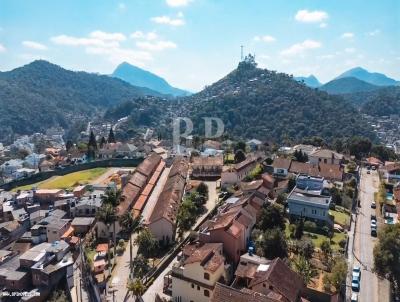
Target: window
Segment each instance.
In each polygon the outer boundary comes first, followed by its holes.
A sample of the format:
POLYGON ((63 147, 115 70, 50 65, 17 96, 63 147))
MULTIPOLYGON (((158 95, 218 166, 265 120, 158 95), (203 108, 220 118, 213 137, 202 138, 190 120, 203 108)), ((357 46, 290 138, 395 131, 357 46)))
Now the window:
POLYGON ((204 273, 204 279, 209 280, 210 278, 210 277, 209 273, 204 273))
POLYGON ((197 290, 200 290, 200 286, 197 286, 197 290))
POLYGON ((272 292, 273 289, 273 286, 270 285, 269 288, 272 292))
POLYGON ((209 291, 208 290, 204 290, 204 296, 209 297, 209 291))
POLYGON ((263 287, 266 287, 266 285, 267 284, 263 283, 263 287))
POLYGON ((192 282, 191 287, 194 288, 194 284, 192 282))
POLYGON ((324 163, 327 163, 327 159, 324 159, 324 163))

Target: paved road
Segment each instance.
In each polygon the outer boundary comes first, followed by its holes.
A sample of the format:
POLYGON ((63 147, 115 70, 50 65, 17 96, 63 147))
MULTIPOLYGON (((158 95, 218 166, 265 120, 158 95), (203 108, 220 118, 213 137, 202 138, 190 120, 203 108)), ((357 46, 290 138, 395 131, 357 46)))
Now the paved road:
MULTIPOLYGON (((373 302, 377 301, 382 302, 386 301, 380 293, 378 288, 379 282, 377 275, 372 272, 373 268, 373 249, 377 239, 371 236, 370 231, 371 214, 375 214, 375 209, 371 209, 371 203, 374 199, 374 192, 377 192, 379 187, 379 178, 376 171, 371 171, 371 174, 367 174, 367 169, 362 169, 359 196, 361 206, 358 213, 355 233, 354 252, 354 264, 361 264, 362 271, 361 276, 361 285, 359 295, 359 301, 365 302, 369 301, 373 302)), ((382 227, 378 220, 378 231, 380 227, 382 227)))
MULTIPOLYGON (((170 297, 163 294, 164 277, 172 268, 173 263, 177 261, 175 257, 169 264, 165 270, 154 280, 153 284, 149 287, 145 293, 142 298, 144 302, 154 302, 157 293, 164 297, 168 299, 170 297)), ((206 185, 208 186, 209 196, 205 206, 208 210, 199 218, 198 218, 197 222, 194 227, 197 227, 198 225, 215 206, 217 201, 217 190, 215 181, 205 181, 206 185)))
MULTIPOLYGON (((129 264, 130 260, 129 243, 126 249, 122 255, 117 259, 117 264, 114 269, 111 284, 112 287, 115 291, 114 295, 115 301, 124 301, 127 291, 126 286, 129 276, 130 271, 129 264)), ((170 168, 166 168, 162 173, 147 202, 142 212, 143 216, 143 221, 148 219, 157 200, 163 188, 169 173, 170 168)), ((133 243, 132 252, 132 256, 133 260, 136 257, 138 248, 133 243)), ((132 234, 132 243, 136 239, 136 234, 132 234)), ((125 301, 129 301, 134 300, 132 297, 128 297, 125 301)), ((110 293, 109 298, 112 302, 112 296, 110 293)))

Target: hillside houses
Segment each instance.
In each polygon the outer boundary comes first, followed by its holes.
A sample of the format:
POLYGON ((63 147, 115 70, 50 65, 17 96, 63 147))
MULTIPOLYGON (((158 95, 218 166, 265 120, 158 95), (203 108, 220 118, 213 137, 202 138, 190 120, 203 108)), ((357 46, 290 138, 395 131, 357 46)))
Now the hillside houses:
POLYGON ((223 170, 221 174, 221 187, 225 187, 229 185, 235 185, 242 181, 262 160, 262 156, 258 154, 249 154, 245 160, 232 166, 224 166, 223 170))

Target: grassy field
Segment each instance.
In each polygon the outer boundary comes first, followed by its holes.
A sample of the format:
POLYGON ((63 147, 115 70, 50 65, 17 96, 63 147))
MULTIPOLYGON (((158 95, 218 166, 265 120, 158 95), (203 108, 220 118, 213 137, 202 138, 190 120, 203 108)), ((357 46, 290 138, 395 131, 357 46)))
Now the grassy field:
POLYGON ((334 219, 335 223, 339 224, 343 226, 345 225, 349 225, 350 221, 350 214, 344 211, 332 210, 330 210, 329 213, 334 216, 334 219))
MULTIPOLYGON (((328 240, 330 239, 326 236, 320 234, 312 233, 305 232, 305 235, 310 237, 313 242, 315 246, 315 247, 319 248, 324 240, 328 240)), ((338 251, 340 249, 339 242, 346 238, 347 235, 343 232, 344 233, 340 233, 334 232, 334 235, 331 241, 331 246, 334 251, 338 251)))
POLYGON ((40 189, 71 189, 77 186, 82 184, 86 184, 94 180, 106 172, 109 168, 95 168, 93 169, 85 170, 68 174, 63 176, 59 176, 53 177, 49 179, 38 183, 25 186, 17 187, 12 191, 21 190, 28 190, 32 188, 32 187, 36 187, 40 189))

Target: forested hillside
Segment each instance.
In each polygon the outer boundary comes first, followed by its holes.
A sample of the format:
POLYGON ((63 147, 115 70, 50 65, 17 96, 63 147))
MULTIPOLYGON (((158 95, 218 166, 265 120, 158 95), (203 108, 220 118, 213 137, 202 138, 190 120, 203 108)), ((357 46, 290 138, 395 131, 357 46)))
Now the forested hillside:
POLYGON ((67 70, 45 61, 36 61, 11 71, 0 73, 0 123, 1 127, 0 140, 13 133, 22 134, 31 133, 37 131, 42 131, 51 126, 59 125, 66 128, 70 125, 72 119, 82 116, 89 116, 97 111, 119 103, 123 101, 135 99, 147 95, 161 95, 149 89, 135 87, 121 80, 105 76, 83 72, 75 72, 67 70))
POLYGON ((256 68, 256 64, 251 56, 239 64, 238 68, 219 81, 206 88, 202 91, 188 98, 182 103, 185 114, 192 117, 194 121, 194 126, 199 132, 204 130, 202 117, 217 117, 222 119, 228 132, 239 137, 249 138, 253 137, 265 140, 283 141, 287 138, 298 140, 307 137, 319 136, 329 141, 335 138, 348 137, 359 135, 374 138, 374 135, 370 128, 360 117, 360 113, 341 97, 333 96, 321 91, 317 91, 297 82, 289 75, 263 69, 256 68))

